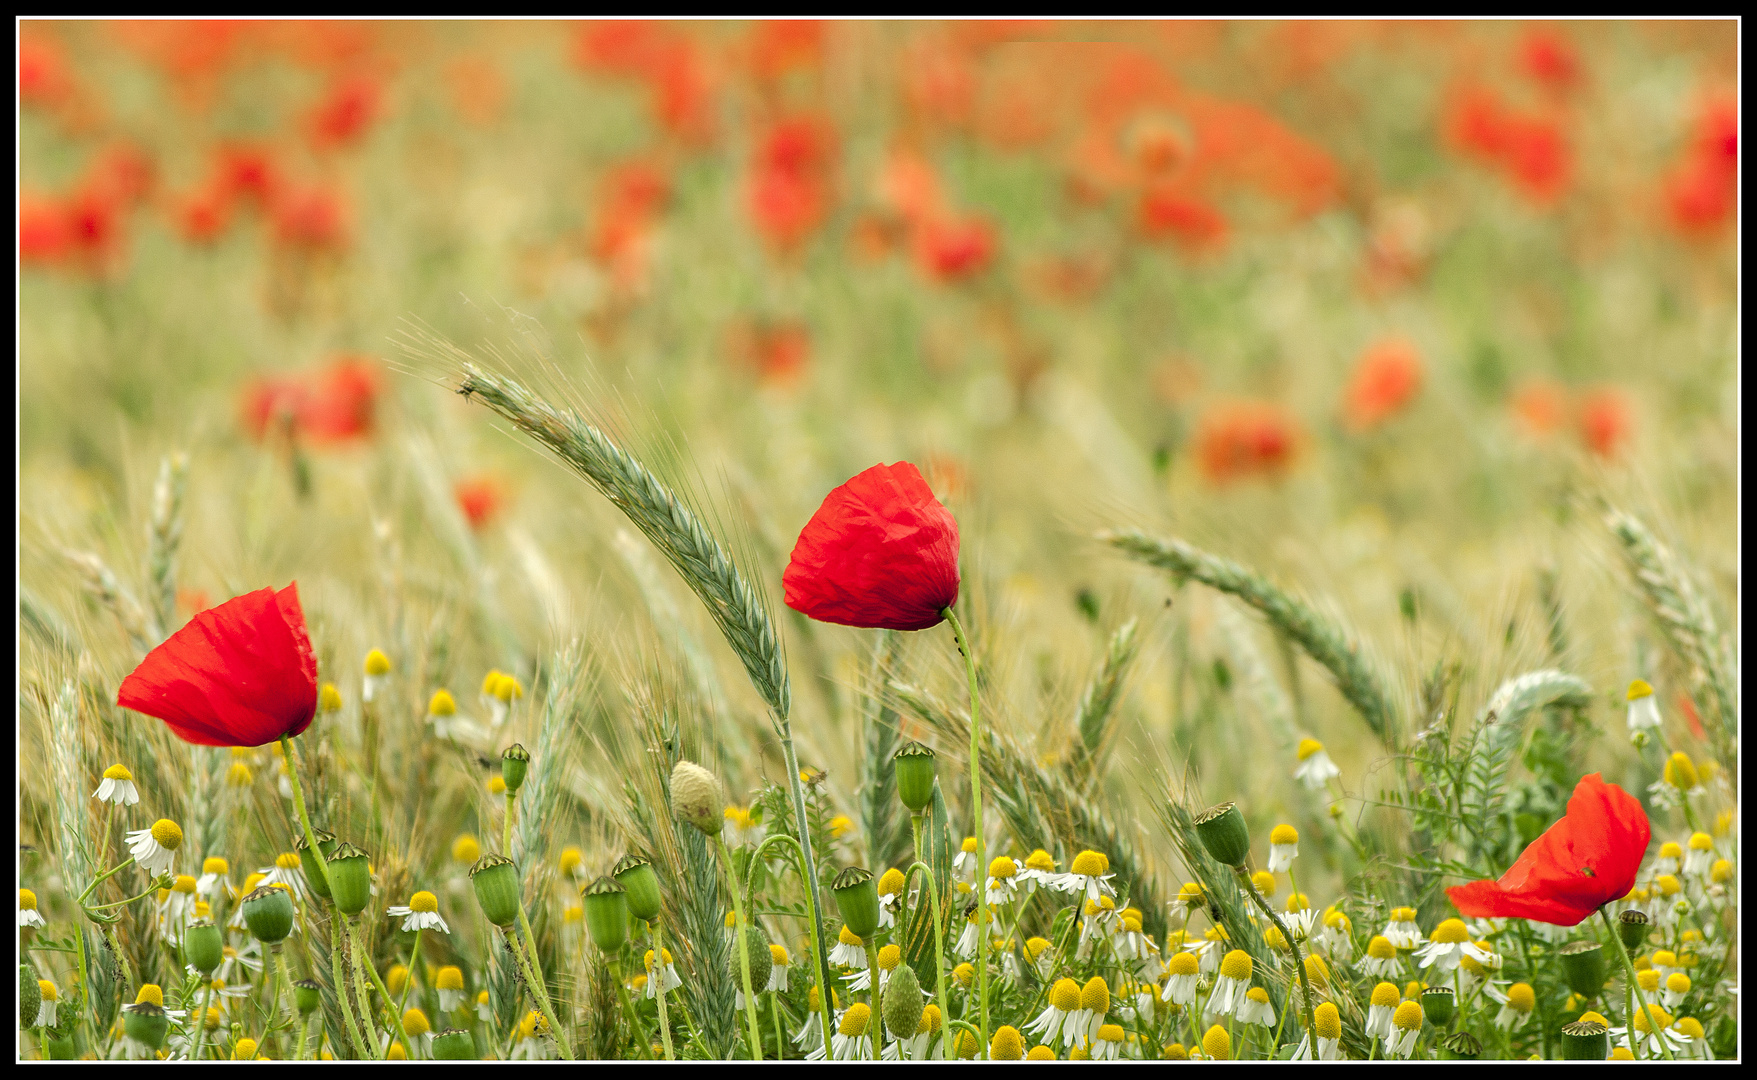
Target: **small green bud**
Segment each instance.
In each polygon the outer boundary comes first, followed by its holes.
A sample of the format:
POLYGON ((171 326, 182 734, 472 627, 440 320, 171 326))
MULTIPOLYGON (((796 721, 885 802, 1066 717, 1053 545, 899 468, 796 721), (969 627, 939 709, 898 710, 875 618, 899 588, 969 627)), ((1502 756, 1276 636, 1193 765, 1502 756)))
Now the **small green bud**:
POLYGON ((1558 952, 1559 961, 1567 984, 1574 993, 1589 999, 1598 997, 1603 991, 1607 978, 1607 968, 1600 941, 1582 940, 1564 945, 1558 952))
POLYGON ((470 871, 471 880, 480 906, 491 923, 504 927, 517 920, 520 909, 520 889, 516 868, 510 859, 494 853, 483 855, 470 871))
POLYGON ((503 751, 501 762, 502 776, 509 795, 516 794, 524 782, 531 758, 529 752, 519 744, 515 743, 503 751))
POLYGON ((1440 1043, 1441 1060, 1475 1060, 1482 1054, 1482 1046, 1479 1040, 1469 1032, 1460 1030, 1445 1037, 1440 1043))
POLYGON ((1241 813, 1234 803, 1228 802, 1210 808, 1195 819, 1195 827, 1204 846, 1212 857, 1224 866, 1236 868, 1244 865, 1249 856, 1250 842, 1248 827, 1241 813))
POLYGON ((1649 916, 1645 912, 1638 909, 1630 909, 1620 913, 1618 930, 1620 938, 1626 950, 1633 952, 1645 942, 1649 931, 1649 916))
POLYGON ((1562 1060, 1573 1060, 1603 1061, 1608 1059, 1610 1051, 1607 1025, 1592 1021, 1581 1021, 1565 1025, 1561 1028, 1562 1060))
POLYGON ((64 1034, 52 1031, 45 1037, 45 1044, 50 1060, 77 1060, 78 1054, 71 1027, 64 1034))
POLYGON ((338 845, 326 863, 324 872, 328 873, 333 902, 343 914, 351 916, 359 914, 369 905, 371 885, 367 853, 344 841, 338 845))
POLYGON ((243 898, 240 907, 247 928, 258 941, 271 945, 279 944, 292 932, 295 915, 293 902, 288 889, 269 886, 257 888, 243 898))
MULTIPOLYGON (((767 935, 760 925, 747 924, 743 927, 747 953, 749 957, 751 987, 754 994, 764 993, 774 964, 767 935)), ((736 928, 734 928, 733 947, 729 953, 729 971, 734 985, 742 988, 742 975, 738 956, 736 928)))
POLYGON ((639 856, 631 854, 623 857, 612 870, 612 876, 625 888, 629 911, 637 918, 649 923, 660 916, 663 902, 657 875, 649 861, 639 856))
POLYGON ((913 969, 905 962, 891 972, 882 994, 882 1012, 885 1025, 897 1039, 911 1039, 917 1032, 924 1008, 923 996, 918 979, 913 969))
POLYGON ((680 820, 686 822, 711 839, 719 834, 723 826, 723 808, 720 783, 712 772, 692 762, 680 760, 674 768, 671 778, 671 792, 674 815, 680 820))
POLYGON ((143 1002, 123 1006, 124 1033, 128 1038, 155 1050, 163 1046, 168 1030, 168 1019, 163 1008, 150 1002, 143 1002))
POLYGON ((586 886, 582 893, 582 901, 587 928, 594 943, 607 954, 615 955, 627 941, 629 909, 626 898, 626 887, 613 877, 601 876, 586 886))
POLYGON ((1438 1028, 1443 1028, 1450 1023, 1456 1011, 1456 999, 1452 988, 1443 986, 1434 986, 1426 989, 1421 993, 1420 1002, 1424 1014, 1429 1022, 1438 1028))
POLYGON ((912 741, 897 751, 893 758, 896 785, 900 801, 914 814, 922 813, 932 802, 935 777, 935 755, 933 750, 917 741, 912 741))
POLYGON ((849 931, 869 942, 879 926, 879 908, 876 884, 870 872, 863 868, 850 866, 839 872, 832 884, 832 891, 838 912, 849 931))
POLYGON ((21 963, 19 967, 20 973, 20 1013, 21 1027, 27 1030, 35 1028, 37 1017, 41 1004, 41 989, 36 975, 28 964, 21 963))
POLYGON ((477 1057, 474 1039, 468 1030, 449 1029, 436 1034, 431 1045, 434 1060, 473 1060, 477 1057))
MULTIPOLYGON (((295 838, 295 848, 301 859, 301 866, 307 883, 314 894, 326 900, 331 899, 331 892, 327 879, 327 864, 322 870, 315 870, 307 863, 309 846, 305 837, 301 834, 295 838)), ((320 852, 326 865, 340 843, 335 835, 324 830, 314 828, 313 833, 317 840, 320 852)))
POLYGON ((209 924, 201 924, 188 927, 184 933, 183 956, 185 962, 203 974, 211 976, 223 960, 223 936, 219 927, 209 924))
POLYGON ((297 1011, 302 1016, 307 1016, 320 1007, 321 1003, 321 985, 314 981, 308 979, 295 981, 294 985, 294 999, 297 1011))

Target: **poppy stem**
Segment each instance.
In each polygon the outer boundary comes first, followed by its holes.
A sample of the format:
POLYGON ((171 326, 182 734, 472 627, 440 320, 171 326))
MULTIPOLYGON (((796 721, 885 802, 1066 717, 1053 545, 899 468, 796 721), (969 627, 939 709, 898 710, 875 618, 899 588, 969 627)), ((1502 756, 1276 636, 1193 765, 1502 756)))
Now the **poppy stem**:
MULTIPOLYGON (((743 992, 749 1031, 751 1060, 761 1062, 763 1058, 759 1019, 750 976, 750 957, 747 945, 747 927, 735 866, 722 836, 716 834, 715 841, 717 852, 723 865, 734 908, 735 926, 735 946, 739 955, 740 980, 743 992)), ((655 969, 661 969, 664 953, 655 952, 655 969)))
POLYGON ((399 1018, 405 1015, 409 995, 415 980, 416 970, 420 955, 419 951, 422 929, 418 927, 415 932, 415 937, 411 949, 410 958, 405 979, 405 983, 401 999, 397 1006, 397 1014, 399 1018))
POLYGON ((988 916, 985 889, 987 866, 984 847, 980 768, 981 726, 977 674, 973 653, 961 623, 953 609, 949 606, 940 612, 951 626, 960 652, 965 662, 970 698, 970 776, 974 833, 976 842, 977 919, 978 947, 977 975, 981 1000, 980 1011, 981 1024, 978 1051, 978 1059, 986 1059, 989 1024, 988 976, 988 916))
MULTIPOLYGON (((617 986, 621 1003, 633 1031, 634 1038, 643 1059, 652 1059, 651 1048, 630 997, 628 989, 623 979, 620 958, 610 955, 610 963, 612 976, 617 986)), ((656 963, 661 959, 663 954, 655 950, 656 963)), ((650 972, 647 977, 650 981, 654 976, 650 972)), ((663 994, 655 994, 661 999, 663 994)))
MULTIPOLYGON (((676 1060, 669 1026, 666 1000, 664 994, 655 994, 657 1009, 657 1017, 666 1061, 676 1060)), ((662 916, 654 919, 651 924, 653 944, 656 958, 663 958, 663 930, 662 916)))
MULTIPOLYGON (((347 955, 341 915, 339 909, 331 908, 331 971, 333 988, 343 1015, 345 1029, 359 1060, 370 1060, 365 1040, 360 1031, 364 1024, 364 1017, 357 1023, 350 1000, 347 978, 347 955)), ((317 851, 316 844, 310 844, 310 850, 317 851)))
POLYGON ((832 1001, 832 982, 826 953, 822 944, 823 916, 816 864, 811 845, 810 827, 798 763, 793 743, 789 717, 779 716, 778 724, 787 772, 794 803, 795 822, 801 851, 801 861, 806 880, 806 892, 811 914, 810 936, 812 952, 820 989, 820 1014, 823 1030, 824 1045, 828 1054, 833 1032, 830 1012, 832 1001))
POLYGON ((196 1061, 200 1060, 206 1033, 206 1019, 209 1011, 212 993, 212 982, 213 972, 209 971, 204 977, 202 1001, 196 1025, 195 1041, 190 1055, 189 1060, 196 1061))
MULTIPOLYGON (((1622 961, 1628 986, 1634 995, 1641 1012, 1647 1019, 1666 1061, 1675 1060, 1667 1039, 1657 1023, 1657 1019, 1649 1008, 1627 949, 1623 945, 1616 928, 1611 922, 1605 909, 1601 907, 1598 912, 1610 937, 1612 948, 1622 961)), ((1638 1034, 1632 1015, 1627 1018, 1627 1029, 1632 1050, 1637 1042, 1638 1034)))
MULTIPOLYGON (((918 870, 925 879, 926 886, 923 892, 930 905, 934 929, 934 952, 936 981, 935 985, 936 997, 942 1010, 949 1010, 949 999, 946 992, 944 957, 941 946, 944 940, 943 920, 940 905, 940 894, 931 868, 918 857, 906 872, 913 876, 918 870)), ((940 1061, 945 1059, 946 1041, 943 1036, 940 1043, 940 1061)), ((918 850, 920 814, 911 817, 916 825, 918 850)), ((906 880, 903 895, 907 897, 908 889, 906 880)))
POLYGON ((535 941, 528 918, 521 902, 518 913, 519 928, 523 936, 523 948, 519 950, 520 959, 524 962, 532 993, 539 1007, 550 1026, 552 1033, 565 1060, 574 1060, 570 1037, 560 1024, 549 995, 535 947, 535 941))

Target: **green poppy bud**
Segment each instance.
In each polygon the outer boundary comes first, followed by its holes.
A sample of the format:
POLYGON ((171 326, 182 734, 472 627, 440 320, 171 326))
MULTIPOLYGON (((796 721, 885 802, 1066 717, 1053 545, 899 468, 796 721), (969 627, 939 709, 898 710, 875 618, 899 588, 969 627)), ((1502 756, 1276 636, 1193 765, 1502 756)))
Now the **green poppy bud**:
POLYGON ((293 984, 296 1009, 301 1016, 307 1016, 320 1007, 321 1003, 321 985, 314 981, 307 979, 297 981, 293 984))
POLYGON ((288 890, 280 886, 259 887, 243 898, 240 907, 247 928, 258 941, 272 945, 280 943, 292 932, 295 915, 293 901, 288 890))
POLYGON ((183 958, 186 963, 205 975, 211 975, 223 961, 223 936, 219 927, 209 924, 190 926, 184 933, 183 958))
POLYGON ((1241 813, 1234 803, 1228 802, 1210 808, 1195 819, 1195 827, 1206 850, 1218 862, 1225 866, 1237 868, 1244 865, 1249 856, 1250 842, 1248 827, 1241 813))
POLYGON ((529 752, 519 744, 515 743, 503 751, 501 762, 502 775, 508 794, 516 794, 524 781, 531 758, 529 752))
POLYGON ((45 1044, 50 1060, 74 1060, 78 1059, 78 1054, 71 1028, 64 1034, 52 1032, 48 1034, 45 1040, 45 1044))
MULTIPOLYGON (((309 844, 302 834, 295 839, 295 848, 301 859, 301 866, 307 883, 314 894, 326 900, 331 899, 331 892, 327 879, 327 864, 321 871, 307 864, 309 844)), ((326 865, 340 843, 335 835, 324 830, 314 828, 313 833, 317 840, 320 852, 326 865)))
POLYGON ((671 778, 671 792, 674 816, 692 826, 711 839, 718 835, 723 825, 723 803, 719 781, 711 771, 691 762, 680 759, 674 768, 671 778))
POLYGON ((128 1038, 155 1050, 163 1046, 168 1029, 168 1019, 163 1007, 147 1002, 123 1006, 124 1033, 128 1038))
POLYGON ((932 802, 935 777, 934 750, 917 741, 912 741, 897 751, 893 758, 896 785, 899 799, 914 815, 923 812, 932 802))
MULTIPOLYGON (((772 971, 773 961, 766 932, 758 924, 745 924, 744 936, 749 962, 752 993, 759 994, 765 991, 772 971)), ((733 946, 729 952, 729 971, 734 985, 742 988, 742 978, 737 946, 737 933, 734 927, 733 946)))
POLYGON ((333 901, 343 914, 351 916, 359 914, 369 905, 371 885, 367 853, 344 841, 338 845, 326 863, 325 871, 328 875, 333 901))
POLYGON ((1607 968, 1600 941, 1582 940, 1566 944, 1557 952, 1566 983, 1573 992, 1584 998, 1596 998, 1602 993, 1607 979, 1607 968))
POLYGON ((1561 1029, 1562 1060, 1580 1060, 1603 1061, 1608 1059, 1610 1051, 1608 1028, 1604 1024, 1594 1021, 1581 1021, 1564 1025, 1561 1029))
POLYGON ((495 925, 505 927, 517 920, 520 909, 520 888, 516 867, 509 858, 491 853, 481 857, 470 871, 471 880, 479 903, 486 917, 495 925))
POLYGON ((1452 987, 1434 986, 1426 989, 1421 993, 1420 1002, 1424 1014, 1429 1022, 1438 1028, 1443 1028, 1450 1023, 1456 1011, 1456 1000, 1452 987))
POLYGON ((19 968, 20 972, 20 1009, 21 1027, 27 1030, 35 1028, 37 1016, 41 1005, 41 989, 36 975, 29 965, 21 963, 19 968))
POLYGON ((917 1033, 924 1007, 923 996, 917 976, 913 969, 905 962, 892 971, 882 993, 882 1012, 885 1025, 895 1037, 901 1039, 911 1038, 917 1033))
POLYGON ((832 884, 832 891, 838 912, 849 931, 865 940, 870 940, 878 928, 879 908, 876 884, 870 872, 862 868, 850 866, 839 872, 832 884))
POLYGON ((626 899, 630 913, 643 921, 650 922, 659 917, 662 909, 662 897, 656 872, 647 859, 631 854, 623 857, 612 870, 612 876, 626 889, 626 899))
POLYGON ((449 1029, 435 1035, 432 1044, 432 1055, 435 1060, 471 1060, 477 1058, 474 1040, 469 1030, 449 1029))
POLYGON ((1479 1040, 1467 1031, 1460 1030, 1445 1037, 1440 1043, 1441 1060, 1473 1060, 1478 1058, 1483 1050, 1479 1040))
POLYGON ((1649 930, 1649 918, 1646 912, 1636 909, 1630 909, 1620 913, 1618 930, 1620 938, 1626 950, 1632 952, 1640 947, 1646 940, 1649 930))
POLYGON ((627 941, 629 909, 626 898, 627 890, 618 880, 609 876, 601 876, 588 885, 582 892, 582 901, 587 928, 594 943, 607 954, 616 954, 627 941))

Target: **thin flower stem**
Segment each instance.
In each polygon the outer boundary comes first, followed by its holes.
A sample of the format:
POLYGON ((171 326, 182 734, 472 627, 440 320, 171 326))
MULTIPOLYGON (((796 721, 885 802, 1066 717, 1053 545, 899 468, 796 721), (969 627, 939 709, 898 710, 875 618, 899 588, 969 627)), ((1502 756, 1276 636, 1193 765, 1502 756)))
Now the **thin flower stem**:
POLYGON ((84 902, 96 888, 102 882, 135 862, 131 857, 111 869, 106 871, 91 882, 80 896, 76 902, 83 906, 84 902))
POLYGON ((814 856, 811 845, 810 828, 789 719, 780 715, 777 720, 793 800, 802 875, 806 885, 807 899, 811 913, 810 932, 813 965, 817 973, 820 990, 820 1011, 825 1048, 830 1047, 832 1038, 831 1003, 832 986, 827 956, 822 941, 823 916, 814 856))
MULTIPOLYGON (((671 1034, 669 1029, 667 1003, 663 994, 656 994, 658 1020, 665 1060, 672 1061, 675 1057, 671 1034)), ((662 959, 663 955, 663 933, 662 918, 655 918, 651 925, 655 956, 662 959)))
POLYGON ((88 913, 118 908, 145 898, 156 892, 161 888, 168 887, 172 879, 165 877, 152 879, 145 891, 137 895, 123 900, 101 905, 84 906, 84 910, 88 913))
MULTIPOLYGON (((367 987, 370 974, 370 985, 377 989, 387 1008, 391 1005, 391 997, 382 984, 374 965, 367 963, 365 957, 366 949, 359 917, 355 915, 348 918, 348 931, 350 938, 350 950, 355 971, 355 987, 360 1011, 363 1036, 371 1047, 379 1048, 377 1033, 370 1018, 371 1008, 367 987)), ((398 1037, 407 1043, 399 1015, 391 1017, 398 1037)), ((386 1045, 376 1053, 381 1061, 388 1054, 388 1031, 386 1045)))
MULTIPOLYGON (((777 1047, 778 1059, 785 1060, 786 1055, 784 1030, 781 1021, 778 1002, 779 994, 770 994, 772 1020, 777 1038, 777 1047)), ((669 1046, 667 1046, 667 1059, 670 1060, 669 1046)))
MULTIPOLYGON (((634 1007, 622 975, 621 965, 619 956, 610 955, 611 972, 617 986, 621 1003, 633 1031, 634 1037, 643 1059, 652 1060, 651 1047, 634 1007)), ((662 960, 663 953, 655 950, 656 963, 662 960)), ((650 982, 654 976, 649 972, 648 978, 650 982)), ((666 1042, 669 1048, 669 1039, 667 1035, 666 1042)), ((664 997, 661 993, 655 997, 664 997)))
POLYGON ((511 838, 516 801, 516 794, 509 789, 505 797, 505 812, 503 816, 503 844, 502 851, 508 858, 512 858, 512 842, 511 838))
MULTIPOLYGON (((763 1056, 758 1015, 750 977, 750 958, 747 946, 747 924, 743 914, 744 908, 731 855, 726 846, 722 835, 715 834, 715 846, 724 870, 734 906, 736 947, 739 957, 740 979, 745 1000, 745 1009, 749 1028, 751 1060, 761 1061, 763 1056)), ((663 953, 656 953, 655 968, 663 963, 663 953)))
POLYGON ((367 1040, 363 1034, 364 1017, 357 1021, 353 1011, 348 988, 347 969, 348 952, 346 948, 342 919, 339 909, 331 909, 331 959, 333 987, 344 1018, 346 1032, 360 1060, 370 1060, 367 1050, 367 1040))
POLYGON ((206 1020, 210 1006, 212 993, 212 975, 210 971, 204 978, 204 987, 199 1015, 196 1022, 196 1033, 192 1051, 189 1060, 193 1061, 199 1060, 205 1040, 206 1028, 206 1020))
POLYGON ((871 1020, 876 1022, 873 1033, 875 1060, 882 1060, 884 1022, 882 1017, 880 988, 881 974, 877 959, 877 953, 872 940, 868 939, 864 944, 868 964, 870 1013, 871 1020))
POLYGON ((291 981, 287 968, 282 943, 275 943, 270 949, 274 959, 275 982, 274 992, 267 997, 271 1016, 280 1011, 280 994, 290 991, 291 981))
MULTIPOLYGON (((976 868, 979 885, 985 882, 987 863, 985 857, 981 789, 980 756, 982 728, 980 714, 977 675, 973 653, 961 623, 954 611, 949 606, 940 612, 950 625, 966 668, 970 699, 970 776, 974 830, 976 842, 976 868)), ((978 937, 977 978, 981 1000, 980 1009, 981 1026, 978 1053, 978 1060, 986 1060, 989 1023, 989 1000, 987 908, 985 894, 977 894, 976 917, 978 937)))
MULTIPOLYGON (((1614 925, 1610 921, 1606 911, 1602 906, 1598 912, 1611 938, 1612 948, 1622 960, 1628 986, 1634 995, 1642 1013, 1647 1019, 1666 1061, 1675 1060, 1668 1041, 1659 1027, 1645 1000, 1645 996, 1627 950, 1623 945, 1614 925)), ((1632 1014, 1627 1019, 1627 1028, 1632 1049, 1639 1042, 1632 1014)))
POLYGON ((127 981, 127 985, 133 986, 140 982, 137 978, 132 964, 122 950, 113 926, 105 925, 104 933, 113 954, 121 966, 127 981))
POLYGON ((1315 1034, 1314 1008, 1306 968, 1300 956, 1297 942, 1284 924, 1254 887, 1243 867, 1234 868, 1242 890, 1273 923, 1286 941, 1302 990, 1302 1004, 1306 1030, 1315 1034))
MULTIPOLYGON (((944 939, 943 920, 934 875, 926 863, 918 859, 908 869, 907 874, 912 875, 919 871, 925 879, 925 894, 929 900, 934 926, 934 953, 936 973, 936 996, 944 1015, 949 1013, 949 999, 946 992, 944 959, 942 946, 944 939)), ((940 1047, 941 1060, 945 1059, 945 1040, 942 1036, 940 1047)), ((903 896, 908 895, 908 881, 906 876, 903 896)), ((919 815, 915 815, 918 831, 919 815)))
POLYGON ((310 1025, 308 1017, 302 1016, 298 1019, 299 1031, 299 1036, 295 1052, 294 1060, 305 1060, 308 1048, 308 1041, 310 1025))
POLYGON ((523 944, 509 928, 508 936, 523 968, 533 996, 547 1022, 565 1060, 574 1060, 570 1041, 557 1019, 535 959, 534 941, 521 903, 519 909, 520 922, 524 937, 523 944))
POLYGON ((397 1007, 397 1017, 402 1017, 406 1012, 407 1001, 415 979, 416 969, 419 960, 422 929, 417 927, 414 941, 412 945, 403 993, 397 1007))

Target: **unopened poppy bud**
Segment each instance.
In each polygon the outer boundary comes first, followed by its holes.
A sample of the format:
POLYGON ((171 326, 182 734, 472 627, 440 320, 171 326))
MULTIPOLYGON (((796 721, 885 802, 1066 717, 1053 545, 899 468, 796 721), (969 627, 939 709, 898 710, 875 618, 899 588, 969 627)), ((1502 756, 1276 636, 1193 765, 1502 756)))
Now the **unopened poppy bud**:
POLYGON ((520 906, 519 882, 516 868, 510 859, 493 852, 481 857, 470 871, 471 879, 478 901, 486 917, 495 925, 504 927, 514 922, 518 917, 520 906))
POLYGON ((885 1025, 896 1038, 903 1039, 911 1038, 916 1034, 922 1019, 923 996, 915 971, 907 964, 899 964, 886 982, 882 995, 882 1012, 885 1025))
POLYGON ((1599 941, 1583 941, 1570 942, 1558 951, 1559 961, 1567 984, 1572 991, 1584 998, 1596 998, 1603 990, 1607 976, 1606 962, 1599 941))
POLYGON ((296 1009, 302 1017, 307 1016, 318 1009, 321 1004, 321 985, 311 979, 296 981, 293 985, 294 989, 293 993, 296 1009))
POLYGON ((124 1033, 128 1038, 155 1050, 163 1045, 168 1029, 168 1019, 162 1006, 147 1002, 125 1006, 123 1020, 124 1033))
POLYGON ((1248 827, 1241 813, 1234 803, 1227 802, 1208 809, 1195 819, 1195 824, 1198 834, 1209 854, 1218 862, 1227 867, 1242 867, 1249 856, 1250 842, 1248 827))
POLYGON ((839 872, 831 885, 838 912, 849 931, 864 940, 870 940, 878 928, 879 914, 877 888, 871 873, 863 868, 850 866, 839 872))
POLYGON ((1456 1011, 1456 1000, 1452 987, 1433 986, 1425 989, 1421 994, 1420 1003, 1424 1014, 1429 1022, 1438 1028, 1444 1028, 1452 1019, 1456 1011))
POLYGON ((1478 1039, 1469 1032, 1460 1030, 1449 1035, 1440 1041, 1441 1060, 1476 1060, 1482 1052, 1482 1045, 1478 1039))
POLYGON ((1581 1060, 1604 1061, 1609 1057, 1608 1027, 1604 1024, 1590 1019, 1564 1025, 1561 1030, 1562 1060, 1581 1060))
MULTIPOLYGON (((331 899, 331 892, 327 878, 327 866, 321 870, 307 862, 309 846, 304 835, 298 835, 295 841, 295 848, 300 857, 301 867, 305 869, 305 878, 313 893, 326 900, 331 899)), ((332 857, 339 843, 335 835, 321 829, 314 829, 313 833, 325 863, 332 857)))
POLYGON ((1630 909, 1620 913, 1618 930, 1620 938, 1626 950, 1634 951, 1648 938, 1649 918, 1645 912, 1638 909, 1630 909))
MULTIPOLYGON (((744 926, 744 937, 749 963, 752 992, 761 994, 767 986, 772 969, 773 959, 766 933, 759 924, 751 923, 744 926)), ((729 952, 729 972, 734 985, 740 985, 742 976, 735 935, 733 939, 733 947, 729 952)))
POLYGON ((37 978, 29 965, 20 963, 20 1022, 22 1027, 28 1030, 36 1027, 42 1000, 41 989, 37 978))
POLYGON ((258 941, 271 945, 281 943, 292 931, 295 913, 292 899, 287 889, 271 886, 257 888, 243 898, 240 907, 247 928, 258 941))
POLYGON ((503 751, 501 762, 502 777, 509 793, 516 794, 524 782, 531 758, 529 752, 519 744, 515 743, 503 751))
POLYGON ((582 890, 582 903, 588 930, 594 943, 607 954, 616 954, 627 940, 629 907, 626 900, 626 889, 616 878, 602 875, 582 890))
POLYGON ((185 929, 183 944, 183 958, 185 963, 205 975, 211 975, 223 961, 223 936, 220 928, 212 925, 196 925, 185 929))
POLYGON ((476 1057, 474 1040, 469 1030, 449 1029, 436 1034, 431 1047, 434 1060, 470 1060, 476 1057))
POLYGON ((922 813, 932 802, 935 777, 934 750, 917 741, 912 741, 897 751, 893 758, 896 785, 900 801, 914 814, 922 813))
POLYGON ((679 759, 670 778, 673 811, 676 818, 693 826, 705 836, 712 838, 719 833, 723 825, 722 815, 723 807, 720 783, 712 772, 692 762, 679 759))
POLYGON ((343 914, 353 916, 364 910, 370 902, 370 875, 368 854, 344 840, 331 853, 325 865, 325 872, 328 876, 333 901, 343 914))
POLYGON ((612 876, 624 887, 629 911, 637 918, 650 922, 660 916, 663 902, 657 874, 647 859, 631 854, 621 859, 612 870, 612 876))

